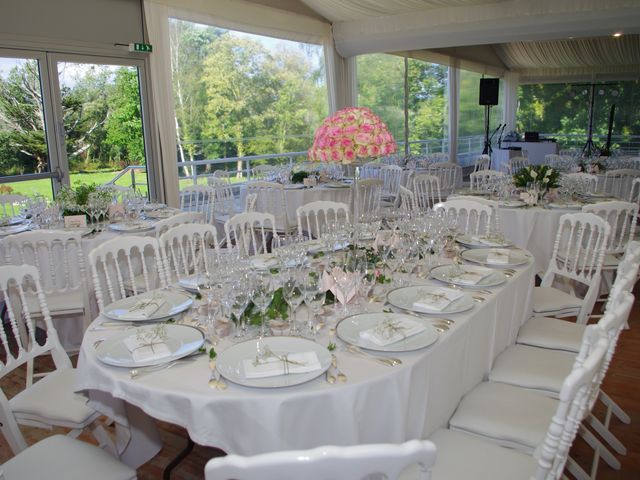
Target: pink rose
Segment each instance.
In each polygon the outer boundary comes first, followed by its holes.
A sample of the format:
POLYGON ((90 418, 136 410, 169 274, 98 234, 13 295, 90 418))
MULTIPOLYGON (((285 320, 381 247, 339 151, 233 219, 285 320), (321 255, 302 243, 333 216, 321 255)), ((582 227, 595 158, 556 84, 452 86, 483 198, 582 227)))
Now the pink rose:
POLYGON ((337 149, 333 149, 335 150, 331 150, 331 160, 334 161, 339 162, 337 161, 342 161, 343 157, 342 151, 337 149))
POLYGON ((366 145, 359 145, 357 149, 357 156, 360 157, 366 157, 370 154, 368 154, 368 150, 366 145))
POLYGON ((354 161, 355 157, 355 153, 353 150, 349 149, 350 150, 345 150, 344 155, 345 160, 349 160, 350 162, 354 161))
POLYGON ((364 145, 368 145, 371 141, 371 135, 367 133, 357 133, 355 137, 355 141, 357 144, 364 145))
POLYGON ((382 148, 383 151, 385 155, 391 154, 395 152, 396 148, 395 149, 396 145, 392 143, 386 143, 382 148))
POLYGON ((370 145, 368 148, 368 155, 373 157, 381 155, 380 154, 380 147, 376 145, 370 145))
POLYGON ((358 131, 358 127, 355 125, 348 125, 343 129, 343 133, 346 135, 353 135, 357 133, 358 131))
POLYGON ((365 133, 373 133, 374 129, 373 125, 364 123, 361 127, 361 131, 365 133))
POLYGON ((353 146, 353 142, 351 139, 347 138, 342 138, 341 142, 340 142, 343 147, 351 147, 353 146))

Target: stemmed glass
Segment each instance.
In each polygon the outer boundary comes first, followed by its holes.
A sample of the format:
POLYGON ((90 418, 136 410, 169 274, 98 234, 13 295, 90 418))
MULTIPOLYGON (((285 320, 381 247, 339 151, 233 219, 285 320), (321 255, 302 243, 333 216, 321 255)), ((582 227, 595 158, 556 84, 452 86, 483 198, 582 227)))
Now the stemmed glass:
POLYGON ((326 292, 323 287, 320 273, 316 271, 309 271, 304 278, 303 287, 304 301, 308 311, 307 327, 311 336, 315 336, 317 332, 315 326, 315 318, 320 312, 325 302, 326 292))
POLYGON ((290 311, 290 334, 298 337, 299 333, 295 319, 295 315, 296 311, 303 301, 304 297, 297 278, 294 272, 287 272, 282 286, 283 296, 289 307, 290 311))
POLYGON ((232 284, 230 293, 232 301, 231 306, 231 312, 235 317, 237 321, 237 326, 235 336, 235 338, 242 338, 246 336, 248 330, 247 329, 246 320, 244 316, 244 312, 248 305, 252 293, 248 287, 243 281, 232 284))
POLYGON ((253 293, 252 301, 260 311, 261 315, 261 322, 260 337, 263 337, 267 335, 266 320, 266 313, 274 297, 274 292, 271 275, 267 273, 258 275, 255 287, 253 293))

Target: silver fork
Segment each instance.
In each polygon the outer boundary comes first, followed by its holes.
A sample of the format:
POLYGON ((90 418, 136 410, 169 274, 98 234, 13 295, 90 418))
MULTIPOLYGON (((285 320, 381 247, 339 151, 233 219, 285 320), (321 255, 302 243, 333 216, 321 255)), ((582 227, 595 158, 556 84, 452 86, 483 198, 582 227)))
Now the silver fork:
POLYGON ((373 355, 360 349, 360 348, 354 345, 348 345, 345 347, 348 352, 358 355, 364 358, 368 358, 376 361, 387 366, 396 366, 402 364, 402 362, 400 359, 392 357, 385 357, 373 355))

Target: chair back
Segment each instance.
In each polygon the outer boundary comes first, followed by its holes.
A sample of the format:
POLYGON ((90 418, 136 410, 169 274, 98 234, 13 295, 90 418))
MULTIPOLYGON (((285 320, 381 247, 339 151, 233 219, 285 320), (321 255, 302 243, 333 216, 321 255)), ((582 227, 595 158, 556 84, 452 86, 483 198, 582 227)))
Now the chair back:
POLYGON ((212 187, 203 185, 190 185, 180 189, 180 209, 184 211, 195 212, 201 212, 204 216, 204 221, 207 223, 214 223, 215 221, 214 213, 215 203, 215 192, 212 187))
POLYGON ((530 163, 528 159, 524 156, 516 156, 509 159, 507 165, 507 174, 513 175, 519 172, 523 168, 528 167, 530 163))
POLYGON ((629 197, 632 187, 632 181, 640 176, 640 170, 632 169, 618 169, 614 170, 609 170, 605 172, 604 183, 602 189, 603 192, 618 198, 624 199, 629 197))
POLYGON ((161 287, 166 287, 167 283, 158 241, 155 237, 121 236, 107 241, 93 249, 88 256, 99 312, 103 311, 105 306, 128 296, 135 295, 161 287))
POLYGON ((470 189, 486 192, 493 191, 497 186, 498 182, 502 180, 506 175, 502 172, 487 169, 471 173, 470 176, 470 189))
POLYGON ((287 205, 283 185, 279 183, 262 181, 253 181, 246 184, 247 195, 254 193, 257 197, 255 207, 255 212, 269 213, 275 217, 275 229, 279 232, 283 232, 287 233, 292 230, 289 221, 287 205))
POLYGON ((361 180, 368 179, 380 179, 380 169, 386 164, 376 161, 370 162, 364 164, 359 170, 359 177, 361 180))
POLYGON ((558 405, 554 414, 543 442, 539 448, 538 465, 532 478, 536 480, 548 480, 561 478, 568 458, 570 448, 577 434, 582 421, 588 412, 590 398, 597 386, 596 378, 603 364, 608 345, 608 341, 600 328, 596 325, 590 325, 586 329, 582 346, 571 371, 564 381, 560 391, 558 405))
POLYGON ((312 235, 316 238, 320 236, 326 226, 340 222, 349 222, 349 207, 346 203, 329 201, 316 201, 308 203, 297 208, 296 212, 298 229, 298 234, 302 237, 306 231, 310 239, 312 235))
POLYGON ((437 176, 439 180, 440 189, 443 197, 445 198, 456 190, 460 185, 462 181, 462 168, 456 164, 447 162, 443 162, 441 163, 436 163, 429 166, 428 173, 437 176))
POLYGON ((611 202, 600 202, 595 204, 585 205, 582 209, 583 212, 596 214, 610 224, 611 231, 607 245, 607 254, 619 254, 624 252, 628 243, 634 238, 638 212, 638 205, 634 203, 619 201, 613 201, 611 202))
POLYGON ((164 233, 175 226, 184 224, 201 223, 204 221, 204 214, 200 212, 182 212, 167 218, 157 221, 155 225, 156 238, 160 238, 164 233))
POLYGON ((433 206, 434 204, 442 202, 439 177, 438 176, 424 173, 426 174, 416 174, 413 179, 413 191, 417 206, 420 210, 425 211, 433 206))
POLYGON ((556 170, 560 172, 573 172, 578 167, 577 162, 574 155, 570 155, 562 153, 562 150, 560 154, 545 154, 545 164, 556 170))
POLYGON ((257 200, 257 194, 255 193, 248 193, 245 198, 245 202, 244 211, 247 212, 255 211, 257 200))
POLYGON ((21 195, 15 194, 5 194, 0 196, 0 213, 2 218, 9 217, 13 217, 21 214, 28 199, 27 197, 21 195))
POLYGON ((569 187, 578 193, 585 195, 596 193, 598 190, 598 176, 593 174, 579 172, 575 173, 567 173, 562 175, 560 179, 561 186, 569 187))
POLYGON ((494 233, 498 233, 502 231, 501 227, 499 203, 497 201, 486 198, 475 196, 455 195, 457 196, 449 197, 453 200, 464 200, 471 201, 485 205, 491 208, 491 217, 489 227, 489 232, 494 233))
MULTIPOLYGON (((559 222, 559 227, 555 240, 552 256, 548 267, 542 279, 541 287, 550 287, 558 277, 567 279, 588 286, 583 299, 577 322, 584 323, 591 312, 597 297, 604 257, 610 232, 610 226, 603 219, 592 213, 575 213, 562 215, 559 222)), ((577 296, 574 285, 570 282, 569 289, 577 296)))
POLYGON ((206 260, 207 252, 219 250, 218 233, 215 225, 207 224, 199 224, 193 223, 173 227, 168 230, 159 238, 160 250, 164 268, 169 283, 173 283, 191 275, 201 273, 209 273, 206 260))
POLYGON ((402 167, 395 165, 383 165, 379 170, 379 177, 383 182, 382 198, 394 200, 398 194, 399 188, 400 187, 403 173, 402 167))
POLYGON ((486 154, 482 154, 482 155, 477 156, 474 164, 474 168, 473 173, 485 170, 489 170, 490 166, 490 156, 486 154))
MULTIPOLYGON (((0 293, 4 300, 6 312, 0 332, 0 339, 3 355, 0 359, 0 378, 4 377, 19 367, 41 355, 51 354, 56 369, 71 368, 71 362, 61 345, 56 331, 52 323, 44 294, 40 283, 38 271, 34 265, 2 265, 0 269, 0 293), (44 329, 44 335, 37 335, 36 324, 31 315, 27 306, 28 301, 27 297, 34 292, 36 296, 42 316, 38 330, 44 329)), ((4 393, 0 389, 0 430, 14 453, 18 452, 26 448, 27 444, 18 425, 10 404, 4 393)))
POLYGON ((360 221, 360 219, 380 218, 381 199, 383 184, 382 180, 374 178, 369 178, 362 180, 358 180, 356 184, 352 189, 351 195, 356 197, 352 200, 354 207, 354 221, 360 221))
POLYGON ((399 191, 399 196, 400 202, 399 206, 402 211, 409 213, 411 213, 417 210, 415 197, 413 192, 407 188, 400 186, 399 191))
POLYGON ((276 180, 283 170, 282 167, 274 165, 265 164, 263 165, 257 165, 251 169, 251 178, 257 180, 262 180, 271 181, 276 180))
POLYGON ((225 230, 227 245, 228 247, 235 244, 239 250, 240 255, 244 256, 258 254, 267 252, 270 239, 276 235, 275 222, 275 218, 271 213, 257 212, 244 212, 235 215, 225 222, 225 230))
POLYGON ((490 229, 492 214, 492 207, 473 200, 461 199, 456 199, 451 200, 436 204, 433 210, 444 210, 446 216, 454 216, 457 220, 459 230, 466 234, 476 235, 488 233, 490 229))
POLYGON ((215 195, 215 211, 222 214, 232 214, 237 213, 236 211, 235 198, 232 186, 228 178, 208 177, 207 180, 208 185, 214 189, 215 195))
POLYGON ((636 203, 640 208, 640 177, 635 177, 632 181, 628 199, 629 202, 636 203))
POLYGON ((81 238, 78 233, 52 230, 36 230, 8 236, 3 240, 7 264, 20 265, 26 264, 35 266, 39 274, 42 288, 45 295, 54 295, 86 290, 86 270, 81 238))
POLYGON ((404 469, 418 463, 420 472, 418 479, 425 480, 431 478, 431 471, 436 459, 436 447, 432 442, 425 440, 411 440, 402 444, 382 444, 347 446, 326 446, 303 451, 282 451, 247 457, 232 455, 210 459, 205 468, 205 480, 226 480, 232 478, 238 480, 298 480, 303 478, 307 480, 358 480, 372 477, 393 480, 398 478, 404 469))

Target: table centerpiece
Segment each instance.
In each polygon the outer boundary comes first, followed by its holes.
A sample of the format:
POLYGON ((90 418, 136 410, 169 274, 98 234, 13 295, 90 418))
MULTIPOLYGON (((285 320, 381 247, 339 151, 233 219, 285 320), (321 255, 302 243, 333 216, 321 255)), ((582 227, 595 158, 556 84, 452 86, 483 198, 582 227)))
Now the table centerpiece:
POLYGON ((521 169, 513 175, 513 181, 515 186, 525 190, 521 194, 521 199, 528 205, 535 205, 544 199, 544 197, 550 189, 554 189, 559 187, 559 172, 547 165, 531 165, 521 169))

